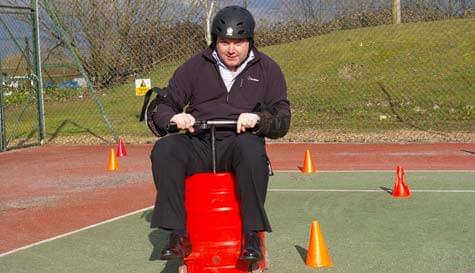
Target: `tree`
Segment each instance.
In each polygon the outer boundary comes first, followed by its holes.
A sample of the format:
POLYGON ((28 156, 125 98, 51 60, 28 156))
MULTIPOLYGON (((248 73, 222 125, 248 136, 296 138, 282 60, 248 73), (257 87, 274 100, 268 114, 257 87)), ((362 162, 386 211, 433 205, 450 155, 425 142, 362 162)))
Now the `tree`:
POLYGON ((205 30, 206 36, 205 38, 208 45, 210 45, 212 42, 211 31, 211 23, 212 25, 211 18, 214 11, 215 3, 215 1, 214 0, 210 1, 202 1, 205 2, 205 6, 204 6, 206 14, 206 28, 205 30))
POLYGON ((125 1, 73 0, 66 1, 56 0, 49 0, 54 6, 58 16, 64 27, 73 39, 74 46, 80 54, 81 63, 91 78, 97 85, 104 86, 127 76, 144 67, 153 65, 159 58, 153 48, 158 46, 151 44, 164 21, 164 13, 168 5, 168 0, 129 0, 125 1))
POLYGON ((205 34, 205 40, 208 46, 212 43, 211 31, 212 17, 218 5, 216 0, 193 0, 190 2, 190 6, 196 6, 200 8, 203 12, 204 16, 203 17, 203 26, 205 34))
POLYGON ((396 24, 400 24, 401 22, 401 4, 400 0, 392 0, 393 4, 392 5, 393 19, 393 23, 396 24))

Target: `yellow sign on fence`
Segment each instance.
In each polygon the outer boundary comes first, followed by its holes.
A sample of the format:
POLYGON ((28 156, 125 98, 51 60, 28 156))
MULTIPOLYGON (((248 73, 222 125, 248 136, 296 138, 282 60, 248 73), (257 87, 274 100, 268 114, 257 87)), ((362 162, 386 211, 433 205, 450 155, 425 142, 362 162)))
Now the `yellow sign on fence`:
POLYGON ((151 87, 151 79, 136 79, 135 82, 135 90, 136 96, 144 96, 146 93, 151 87))

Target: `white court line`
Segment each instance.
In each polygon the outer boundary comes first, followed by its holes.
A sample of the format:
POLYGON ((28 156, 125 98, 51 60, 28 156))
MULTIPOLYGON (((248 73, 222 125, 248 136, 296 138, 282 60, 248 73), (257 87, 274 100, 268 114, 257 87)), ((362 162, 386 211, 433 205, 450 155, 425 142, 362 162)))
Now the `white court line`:
MULTIPOLYGON (((318 170, 313 174, 324 173, 393 173, 397 172, 395 167, 394 170, 318 170)), ((473 170, 411 170, 405 169, 406 174, 407 173, 475 173, 475 169, 473 170)), ((274 173, 301 173, 301 171, 297 169, 291 169, 287 170, 274 170, 274 173)))
MULTIPOLYGON (((386 192, 386 190, 380 189, 293 189, 286 188, 282 189, 270 189, 267 191, 272 192, 386 192)), ((411 192, 428 193, 475 193, 475 190, 415 190, 411 189, 411 192)))
POLYGON ((42 244, 58 239, 86 230, 105 224, 124 218, 150 209, 154 207, 152 206, 149 207, 141 209, 116 217, 88 226, 79 229, 53 237, 24 246, 4 253, 0 253, 0 257, 6 256, 10 254, 36 246, 42 244))
MULTIPOLYGON (((105 224, 139 213, 153 208, 153 205, 148 207, 144 208, 113 218, 88 226, 66 233, 27 245, 4 253, 0 253, 0 258, 16 252, 49 242, 58 239, 72 235, 82 231, 86 230, 105 224)), ((382 189, 298 189, 286 188, 284 189, 268 189, 269 192, 386 192, 382 189)), ((412 192, 429 193, 475 193, 475 190, 415 190, 411 189, 412 192)))

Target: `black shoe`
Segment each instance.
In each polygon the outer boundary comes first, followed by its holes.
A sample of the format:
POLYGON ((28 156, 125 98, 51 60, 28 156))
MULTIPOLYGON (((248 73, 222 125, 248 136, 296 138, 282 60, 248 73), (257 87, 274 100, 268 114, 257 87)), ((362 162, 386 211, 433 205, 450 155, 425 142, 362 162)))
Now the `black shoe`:
POLYGON ((241 260, 245 260, 250 262, 254 262, 258 261, 262 259, 261 244, 260 238, 256 232, 252 232, 245 235, 244 238, 243 248, 242 249, 240 258, 241 260))
POLYGON ((171 232, 168 244, 165 248, 161 250, 161 254, 160 259, 163 260, 181 259, 187 256, 191 253, 191 244, 188 235, 181 235, 175 232, 171 232))

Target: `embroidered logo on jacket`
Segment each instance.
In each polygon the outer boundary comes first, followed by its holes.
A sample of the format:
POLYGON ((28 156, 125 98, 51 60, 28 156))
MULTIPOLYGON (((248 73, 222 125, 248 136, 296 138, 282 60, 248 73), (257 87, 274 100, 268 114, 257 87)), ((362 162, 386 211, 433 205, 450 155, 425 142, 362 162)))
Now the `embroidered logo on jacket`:
POLYGON ((247 80, 257 82, 261 81, 259 79, 251 77, 252 76, 248 75, 247 80))

